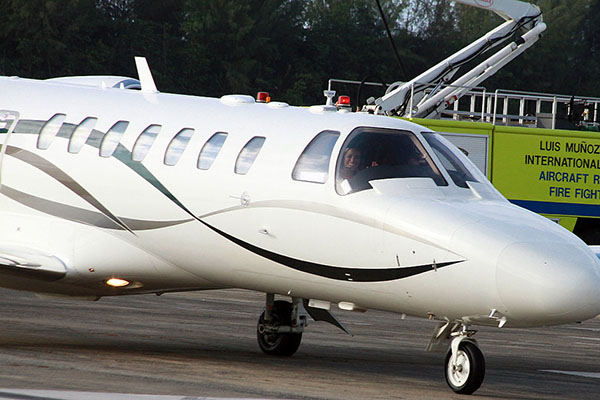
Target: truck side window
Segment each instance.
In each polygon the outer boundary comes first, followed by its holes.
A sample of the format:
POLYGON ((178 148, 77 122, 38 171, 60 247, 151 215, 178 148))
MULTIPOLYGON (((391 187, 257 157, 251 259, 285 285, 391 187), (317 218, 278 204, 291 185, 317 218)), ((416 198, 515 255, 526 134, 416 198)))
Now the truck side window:
POLYGON ((210 168, 216 158, 222 147, 227 137, 227 133, 222 132, 218 132, 213 134, 209 140, 205 143, 200 153, 197 164, 197 169, 207 170, 210 168))
POLYGON ((243 175, 247 174, 249 170, 253 164, 265 141, 265 137, 254 137, 248 142, 240 152, 237 158, 235 166, 235 173, 243 175))
POLYGON ((315 138, 314 137, 304 150, 297 161, 292 173, 292 177, 294 180, 318 183, 324 183, 327 181, 330 161, 333 148, 339 137, 340 132, 327 130, 319 133, 315 138))
POLYGON ((439 186, 446 186, 447 183, 419 140, 412 132, 399 130, 380 128, 356 128, 348 137, 339 154, 336 169, 336 189, 338 193, 344 195, 373 188, 369 182, 375 180, 405 178, 430 178, 439 186))
POLYGON ((447 171, 454 183, 458 186, 464 188, 468 188, 467 181, 475 182, 479 182, 468 169, 454 152, 450 148, 451 144, 437 134, 425 132, 422 134, 440 160, 443 166, 447 171))

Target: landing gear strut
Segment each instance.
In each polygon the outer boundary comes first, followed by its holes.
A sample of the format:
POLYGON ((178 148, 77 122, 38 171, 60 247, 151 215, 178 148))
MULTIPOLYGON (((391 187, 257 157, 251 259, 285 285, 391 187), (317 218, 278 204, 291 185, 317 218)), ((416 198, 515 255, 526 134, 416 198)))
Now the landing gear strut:
POLYGON ((257 325, 257 339, 261 350, 267 354, 282 356, 292 356, 297 350, 301 342, 302 334, 307 322, 307 316, 301 312, 301 299, 294 299, 293 303, 280 300, 274 302, 274 295, 267 294, 266 308, 260 316, 257 325))
POLYGON ((470 341, 463 341, 458 344, 456 354, 451 349, 447 354, 445 362, 445 375, 447 383, 454 392, 461 394, 471 394, 479 388, 483 381, 485 373, 485 361, 482 353, 476 344, 470 341))
POLYGON ((434 351, 446 348, 450 345, 445 360, 445 374, 446 382, 453 391, 460 394, 471 394, 477 390, 482 384, 485 374, 485 361, 482 353, 475 340, 470 338, 477 332, 460 323, 452 323, 448 322, 439 324, 436 328, 434 335, 428 346, 428 351, 434 351))

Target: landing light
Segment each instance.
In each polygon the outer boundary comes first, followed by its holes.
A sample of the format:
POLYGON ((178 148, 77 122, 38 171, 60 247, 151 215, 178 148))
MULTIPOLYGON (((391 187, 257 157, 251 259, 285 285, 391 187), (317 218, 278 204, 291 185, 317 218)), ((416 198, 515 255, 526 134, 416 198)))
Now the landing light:
POLYGON ((117 288, 124 287, 130 285, 130 282, 126 280, 118 278, 109 278, 105 283, 109 286, 117 288))

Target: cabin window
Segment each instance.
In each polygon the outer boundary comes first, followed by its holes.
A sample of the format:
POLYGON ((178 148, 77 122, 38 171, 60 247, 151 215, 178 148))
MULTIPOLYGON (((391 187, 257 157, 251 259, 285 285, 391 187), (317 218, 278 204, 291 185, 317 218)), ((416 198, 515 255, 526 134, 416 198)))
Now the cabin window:
POLYGON ((56 114, 48 120, 43 126, 40 131, 37 144, 37 148, 43 150, 48 149, 54 139, 59 131, 66 117, 66 114, 56 114))
POLYGON ((333 148, 340 134, 339 132, 326 130, 320 133, 309 143, 300 156, 292 172, 292 178, 295 180, 318 183, 324 183, 327 181, 330 161, 333 148))
POLYGON ((248 142, 240 152, 237 158, 235 166, 235 173, 243 175, 247 174, 253 164, 261 149, 265 141, 265 137, 254 137, 248 142))
POLYGON ((166 151, 164 159, 164 163, 167 165, 172 166, 176 165, 187 146, 194 132, 194 129, 188 128, 184 128, 179 131, 173 138, 169 144, 166 151))
POLYGON ((92 117, 88 117, 83 120, 80 123, 73 132, 69 141, 68 148, 68 152, 75 154, 79 153, 85 144, 97 122, 97 118, 92 117))
POLYGON ((139 162, 143 161, 149 151, 161 128, 161 125, 152 124, 148 126, 138 137, 133 148, 132 155, 132 160, 139 162))
POLYGON ((453 181, 458 187, 468 188, 467 181, 475 182, 479 182, 468 169, 463 162, 459 159, 459 155, 451 150, 452 145, 448 141, 437 134, 425 132, 422 134, 433 150, 435 154, 439 159, 453 181))
POLYGON ((118 145, 130 122, 124 121, 119 121, 113 125, 105 135, 102 141, 100 148, 100 156, 104 157, 108 157, 112 156, 118 145))
POLYGON ((213 134, 209 140, 205 143, 202 149, 198 158, 197 167, 198 169, 207 170, 211 167, 213 163, 220 151, 227 137, 227 133, 222 132, 218 132, 213 134))
POLYGON ((412 132, 380 128, 358 128, 350 134, 341 150, 337 163, 336 172, 336 190, 343 195, 372 188, 370 182, 375 180, 401 178, 430 178, 439 186, 447 185, 439 170, 425 150, 422 144, 412 132))

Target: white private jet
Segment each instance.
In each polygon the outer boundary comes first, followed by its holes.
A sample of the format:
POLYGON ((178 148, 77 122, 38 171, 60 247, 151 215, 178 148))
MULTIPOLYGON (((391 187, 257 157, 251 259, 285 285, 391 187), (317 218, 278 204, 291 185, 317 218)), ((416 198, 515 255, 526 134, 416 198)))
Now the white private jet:
POLYGON ((297 350, 309 316, 345 329, 329 311, 333 304, 344 310, 379 309, 439 321, 427 349, 446 351, 445 372, 448 385, 457 393, 472 393, 481 385, 485 371, 484 358, 473 337, 471 326, 526 327, 545 326, 585 320, 600 314, 600 261, 587 245, 554 222, 508 203, 462 153, 439 135, 413 123, 389 117, 344 112, 331 105, 298 108, 280 102, 260 103, 250 96, 230 95, 218 99, 158 93, 144 59, 137 59, 140 81, 115 77, 78 77, 43 80, 0 77, 0 285, 8 288, 80 298, 240 287, 266 293, 266 307, 257 324, 258 343, 265 353, 290 356, 297 350), (275 300, 275 295, 288 296, 292 301, 275 300))

